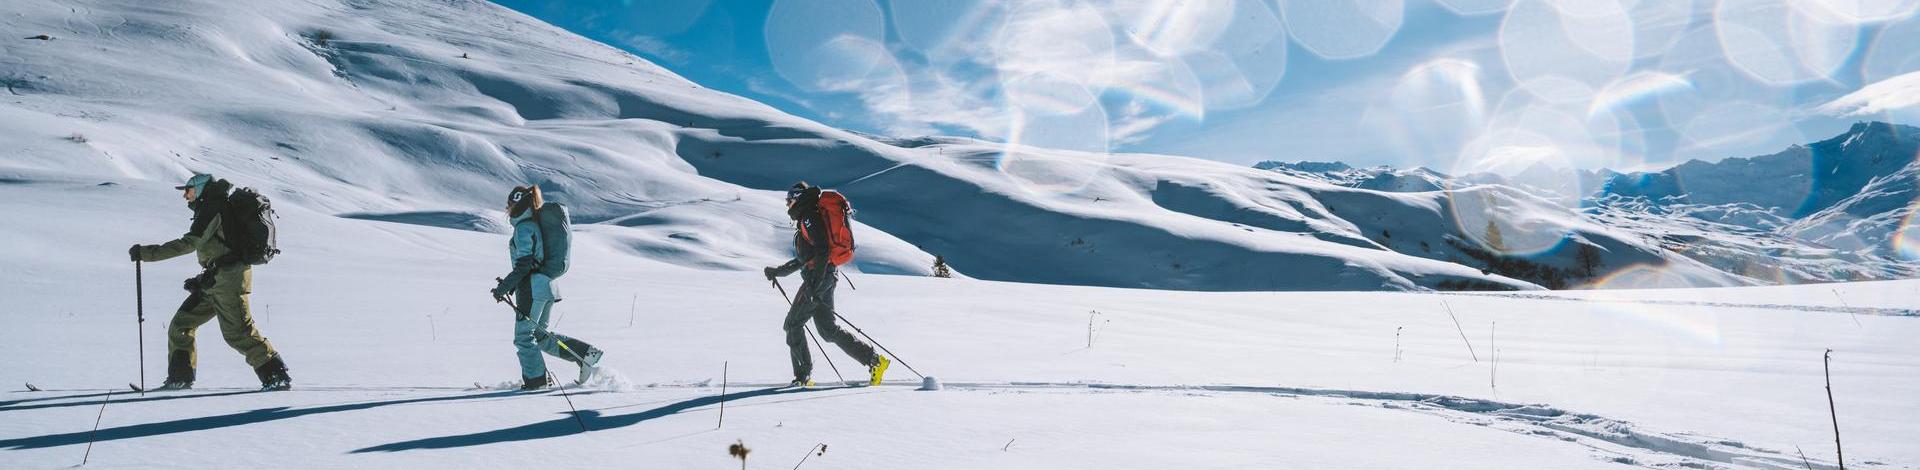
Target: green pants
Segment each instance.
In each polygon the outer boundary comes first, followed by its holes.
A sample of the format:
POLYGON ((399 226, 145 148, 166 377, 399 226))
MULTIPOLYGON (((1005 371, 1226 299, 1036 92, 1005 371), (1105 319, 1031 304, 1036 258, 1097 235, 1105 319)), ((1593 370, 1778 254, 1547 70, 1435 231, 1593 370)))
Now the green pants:
POLYGON ((169 362, 168 379, 193 381, 197 364, 195 342, 196 330, 209 321, 217 318, 223 338, 228 345, 245 356, 247 363, 258 372, 262 366, 277 359, 278 355, 271 345, 258 331, 250 314, 248 299, 250 293, 251 267, 238 267, 223 270, 216 274, 214 285, 201 291, 192 293, 175 313, 168 327, 169 362))

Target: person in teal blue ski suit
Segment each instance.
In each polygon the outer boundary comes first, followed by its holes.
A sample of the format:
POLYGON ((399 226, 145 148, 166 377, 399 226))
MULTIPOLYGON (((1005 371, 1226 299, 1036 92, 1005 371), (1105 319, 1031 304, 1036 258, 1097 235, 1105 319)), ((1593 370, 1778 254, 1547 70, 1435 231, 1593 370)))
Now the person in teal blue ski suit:
POLYGON ((515 187, 508 195, 507 211, 514 229, 509 245, 511 272, 498 280, 491 293, 496 302, 512 302, 516 317, 513 339, 521 369, 522 389, 532 390, 547 387, 552 381, 541 353, 569 361, 581 367, 577 384, 586 384, 597 372, 597 365, 605 352, 583 341, 548 331, 554 304, 562 300, 555 282, 567 270, 567 213, 563 204, 546 204, 537 186, 515 187))

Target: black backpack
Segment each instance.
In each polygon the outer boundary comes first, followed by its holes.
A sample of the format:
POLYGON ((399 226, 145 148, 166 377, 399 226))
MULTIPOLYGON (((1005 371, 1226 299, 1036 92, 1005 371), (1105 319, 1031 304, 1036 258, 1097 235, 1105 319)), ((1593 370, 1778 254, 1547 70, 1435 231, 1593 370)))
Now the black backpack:
POLYGON ((276 243, 275 215, 269 199, 251 188, 239 188, 231 194, 222 213, 223 224, 222 237, 230 251, 248 265, 265 265, 280 252, 276 243))

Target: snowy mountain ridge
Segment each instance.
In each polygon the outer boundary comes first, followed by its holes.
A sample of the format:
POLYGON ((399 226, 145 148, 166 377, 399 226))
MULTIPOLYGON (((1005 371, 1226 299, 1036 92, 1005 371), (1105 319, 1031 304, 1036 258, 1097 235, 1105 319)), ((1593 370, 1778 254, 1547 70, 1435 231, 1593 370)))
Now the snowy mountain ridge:
POLYGON ((1607 170, 1573 170, 1535 166, 1515 176, 1480 173, 1453 176, 1424 168, 1404 169, 1381 167, 1357 169, 1342 164, 1262 162, 1255 167, 1343 186, 1397 192, 1445 191, 1489 184, 1515 188, 1578 210, 1570 214, 1655 240, 1664 248, 1723 270, 1771 283, 1787 283, 1906 278, 1917 274, 1911 251, 1904 254, 1898 240, 1915 209, 1915 157, 1920 154, 1920 128, 1881 122, 1860 122, 1838 136, 1764 156, 1725 159, 1714 163, 1694 159, 1661 171, 1624 173, 1607 170))
POLYGON ((366 223, 404 223, 465 230, 496 230, 503 189, 533 181, 572 206, 584 238, 638 258, 713 269, 751 269, 784 260, 790 250, 778 192, 799 179, 843 191, 859 209, 861 253, 855 268, 864 272, 927 275, 936 254, 967 276, 1006 281, 1197 290, 1419 290, 1605 287, 1610 273, 1655 269, 1667 284, 1717 286, 1776 283, 1685 256, 1646 234, 1625 232, 1573 216, 1577 209, 1505 185, 1481 184, 1444 192, 1407 192, 1433 185, 1440 175, 1419 171, 1373 187, 1345 187, 1319 179, 1176 156, 1068 152, 956 138, 880 139, 824 126, 739 97, 705 89, 640 58, 494 5, 478 1, 188 2, 159 10, 135 3, 103 0, 66 5, 10 4, 1 20, 10 30, 47 31, 55 40, 6 43, 0 74, 10 85, 0 116, 24 124, 1 131, 0 177, 8 181, 176 181, 195 171, 210 172, 271 193, 277 202, 366 223))

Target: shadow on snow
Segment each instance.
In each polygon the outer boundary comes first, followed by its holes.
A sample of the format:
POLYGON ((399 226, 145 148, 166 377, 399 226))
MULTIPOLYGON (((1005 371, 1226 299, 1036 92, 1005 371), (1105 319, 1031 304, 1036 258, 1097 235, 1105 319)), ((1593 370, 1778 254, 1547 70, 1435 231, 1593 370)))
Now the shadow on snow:
MULTIPOLYGON (((0 402, 0 412, 81 406, 98 406, 101 402, 97 400, 12 406, 18 403, 67 399, 98 398, 106 397, 109 393, 90 393, 85 394, 26 399, 4 402, 0 402)), ((137 392, 125 391, 111 392, 113 404, 133 403, 224 396, 261 393, 251 390, 190 394, 179 394, 172 392, 142 397, 120 398, 124 396, 135 395, 137 392)))
MULTIPOLYGON (((524 392, 514 391, 504 391, 482 394, 458 395, 357 403, 295 409, 284 407, 266 408, 236 413, 99 429, 97 434, 87 431, 0 440, 0 449, 13 450, 47 448, 88 443, 91 433, 96 441, 111 441, 208 430, 261 423, 318 414, 361 410, 393 405, 520 396, 524 392)), ((149 401, 196 397, 206 397, 258 392, 239 392, 130 399, 125 402, 149 401)), ((23 409, 27 407, 18 407, 7 410, 23 409)))
MULTIPOLYGON (((392 443, 355 450, 351 453, 390 452, 424 449, 442 449, 475 446, 507 442, 551 438, 580 433, 580 425, 573 416, 564 414, 551 420, 514 427, 469 434, 437 437, 392 443)), ((603 415, 600 410, 583 410, 578 413, 589 430, 603 430, 629 426, 693 409, 729 401, 786 394, 840 389, 845 387, 803 388, 774 387, 729 394, 722 396, 708 396, 681 401, 637 413, 612 416, 603 415)))

